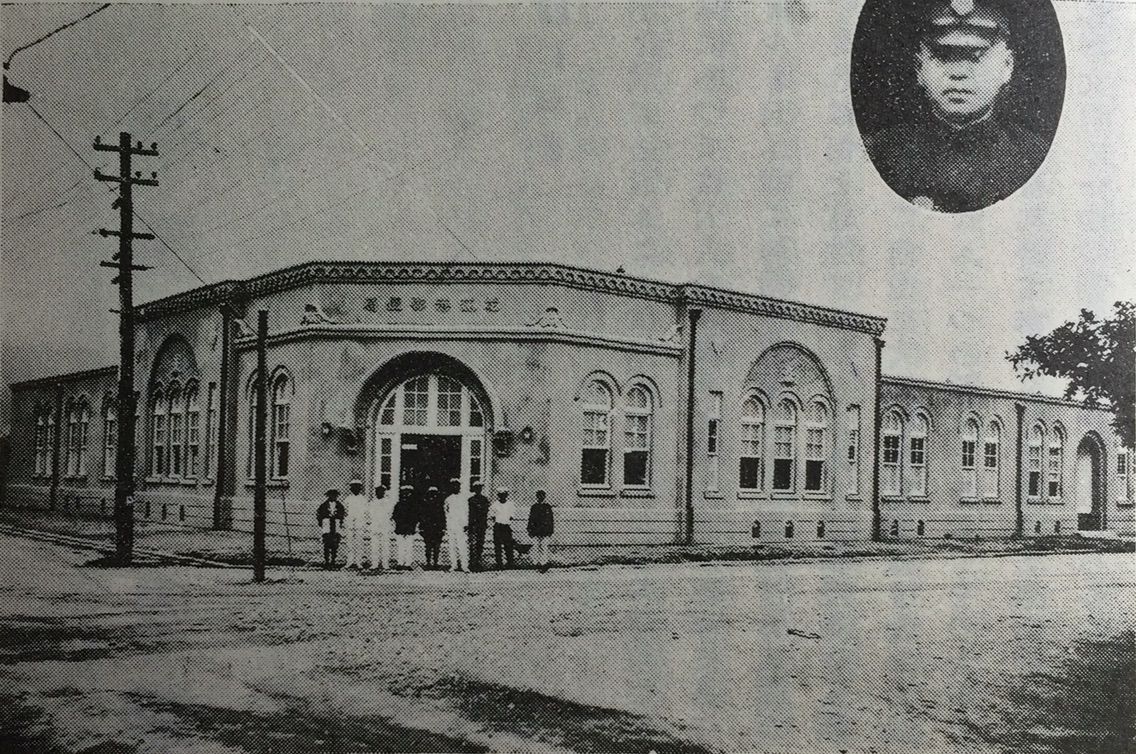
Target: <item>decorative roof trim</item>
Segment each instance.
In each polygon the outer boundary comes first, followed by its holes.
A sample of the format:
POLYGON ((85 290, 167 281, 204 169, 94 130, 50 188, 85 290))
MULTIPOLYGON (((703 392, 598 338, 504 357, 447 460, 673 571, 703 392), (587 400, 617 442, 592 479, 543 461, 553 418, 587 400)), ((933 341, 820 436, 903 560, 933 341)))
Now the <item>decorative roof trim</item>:
POLYGON ((807 322, 862 332, 877 336, 882 334, 886 326, 886 318, 859 314, 829 308, 698 285, 685 285, 681 287, 681 296, 689 303, 756 314, 766 316, 807 322))
MULTIPOLYGON (((270 333, 267 343, 272 344, 314 339, 419 340, 434 340, 443 339, 468 341, 547 342, 559 342, 680 358, 682 350, 679 346, 662 342, 621 339, 577 331, 554 329, 538 329, 522 327, 492 328, 458 328, 409 325, 395 326, 371 326, 355 324, 323 324, 316 326, 306 326, 270 333)), ((255 336, 241 336, 236 343, 238 350, 249 350, 255 347, 255 336)))
POLYGON ((779 318, 790 319, 880 335, 886 324, 886 319, 794 302, 697 285, 671 284, 649 279, 553 263, 427 263, 413 264, 389 262, 308 262, 257 276, 244 281, 225 281, 154 301, 138 307, 138 318, 143 321, 238 299, 249 299, 318 283, 510 283, 565 286, 675 304, 686 302, 779 318))
POLYGON ((912 378, 882 375, 880 383, 902 386, 937 390, 1030 402, 1079 408, 1089 410, 1109 412, 1110 408, 1103 406, 1089 406, 1082 402, 1038 394, 946 382, 942 382, 912 378))
POLYGON ((109 375, 117 375, 118 369, 117 365, 97 368, 69 373, 48 376, 10 383, 10 388, 14 391, 31 389, 78 381, 86 379, 91 379, 109 375))

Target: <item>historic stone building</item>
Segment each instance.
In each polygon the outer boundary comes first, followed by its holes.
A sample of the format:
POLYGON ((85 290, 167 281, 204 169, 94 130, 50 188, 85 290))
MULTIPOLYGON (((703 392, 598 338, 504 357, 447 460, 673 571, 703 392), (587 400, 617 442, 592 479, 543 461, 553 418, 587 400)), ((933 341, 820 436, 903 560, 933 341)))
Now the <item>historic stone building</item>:
MULTIPOLYGON (((557 510, 557 541, 588 543, 748 542, 785 539, 868 539, 876 519, 884 537, 1034 535, 1088 528, 1133 529, 1131 462, 1110 427, 1110 414, 1065 401, 1024 394, 880 376, 884 319, 693 285, 677 285, 551 264, 314 263, 188 292, 142 306, 137 335, 137 517, 204 527, 251 527, 252 435, 256 357, 252 327, 259 309, 268 310, 269 532, 311 535, 321 493, 359 474, 372 485, 443 485, 451 478, 509 488, 522 507, 543 487, 557 510)), ((6 504, 110 514, 118 417, 114 405, 116 370, 109 368, 13 384, 13 440, 6 504)))

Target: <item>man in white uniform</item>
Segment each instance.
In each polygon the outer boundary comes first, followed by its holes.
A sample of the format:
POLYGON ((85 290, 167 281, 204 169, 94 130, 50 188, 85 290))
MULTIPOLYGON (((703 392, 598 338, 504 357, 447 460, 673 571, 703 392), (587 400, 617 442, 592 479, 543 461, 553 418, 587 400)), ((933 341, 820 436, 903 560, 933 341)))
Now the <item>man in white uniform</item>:
POLYGON ((349 484, 350 493, 342 502, 346 510, 346 516, 344 525, 347 548, 345 568, 356 568, 360 566, 362 558, 361 547, 366 524, 366 516, 367 500, 362 494, 363 482, 358 478, 353 478, 349 484))
POLYGON ((444 501, 450 566, 450 571, 469 571, 469 551, 467 534, 469 514, 469 507, 465 496, 460 494, 460 479, 450 479, 450 493, 444 501))
POLYGON ((375 488, 375 492, 370 508, 370 567, 385 569, 389 568, 393 519, 394 495, 389 495, 386 486, 381 485, 375 488))

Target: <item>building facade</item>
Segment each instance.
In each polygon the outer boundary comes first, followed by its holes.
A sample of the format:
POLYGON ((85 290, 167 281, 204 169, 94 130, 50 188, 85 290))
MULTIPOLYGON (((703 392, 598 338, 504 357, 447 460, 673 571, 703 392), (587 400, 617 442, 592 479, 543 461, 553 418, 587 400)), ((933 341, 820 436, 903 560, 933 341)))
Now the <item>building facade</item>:
MULTIPOLYGON (((884 319, 700 286, 672 284, 551 264, 472 264, 314 263, 188 292, 140 307, 136 371, 137 517, 205 527, 251 529, 256 355, 252 326, 260 309, 268 311, 268 531, 309 535, 324 491, 359 475, 371 486, 443 487, 450 479, 508 488, 523 507, 542 488, 557 509, 557 539, 562 543, 740 543, 787 539, 868 539, 877 525, 884 537, 1038 535, 1099 528, 1133 531, 1131 456, 1118 443, 1107 412, 1038 396, 881 376, 884 319)), ((13 441, 6 504, 109 514, 113 498, 114 451, 119 417, 114 404, 116 370, 109 368, 13 384, 13 441)))

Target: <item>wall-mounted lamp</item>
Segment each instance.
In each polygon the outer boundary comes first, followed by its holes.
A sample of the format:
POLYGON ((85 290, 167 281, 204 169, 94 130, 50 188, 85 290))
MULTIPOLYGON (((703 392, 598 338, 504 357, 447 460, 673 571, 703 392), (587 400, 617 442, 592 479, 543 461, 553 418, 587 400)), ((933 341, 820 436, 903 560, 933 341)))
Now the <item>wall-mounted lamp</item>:
POLYGON ((534 437, 534 432, 531 426, 526 426, 520 431, 519 436, 520 441, 525 444, 531 444, 534 437))
POLYGON ((333 425, 329 422, 321 422, 320 428, 322 436, 326 438, 330 437, 332 433, 333 429, 333 425))

